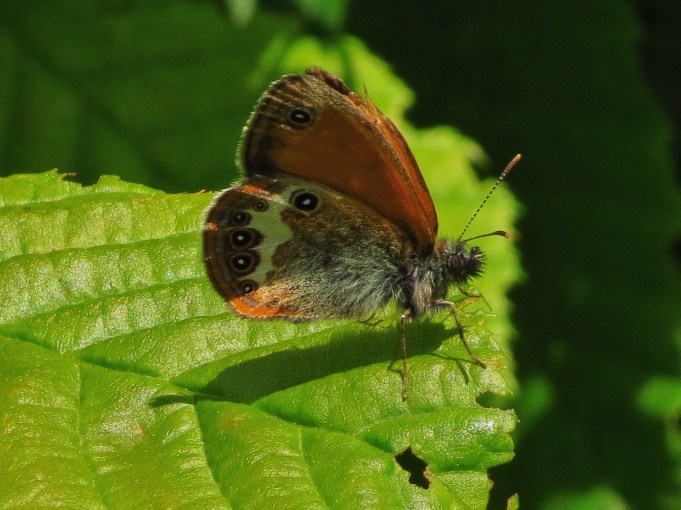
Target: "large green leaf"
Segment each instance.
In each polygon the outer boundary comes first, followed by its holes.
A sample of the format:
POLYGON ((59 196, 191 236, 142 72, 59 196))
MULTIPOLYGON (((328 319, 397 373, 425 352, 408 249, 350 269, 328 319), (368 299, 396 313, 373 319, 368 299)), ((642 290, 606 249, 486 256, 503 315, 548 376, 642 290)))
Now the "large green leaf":
POLYGON ((486 393, 505 394, 508 388, 498 371, 507 360, 485 328, 486 312, 463 311, 470 344, 491 366, 485 370, 471 363, 455 333, 452 319, 444 315, 408 326, 410 385, 409 401, 400 400, 399 334, 394 326, 367 325, 356 321, 328 321, 299 324, 248 321, 233 316, 209 284, 201 259, 200 227, 212 193, 171 195, 106 176, 90 188, 66 181, 56 171, 34 175, 18 175, 0 180, 0 338, 3 354, 0 364, 1 421, 4 433, 0 438, 0 507, 26 507, 62 505, 72 508, 226 507, 262 508, 264 504, 292 508, 484 508, 489 485, 485 469, 511 459, 514 413, 482 406, 476 400, 486 393), (406 451, 408 460, 425 462, 427 489, 413 483, 394 457, 406 451))

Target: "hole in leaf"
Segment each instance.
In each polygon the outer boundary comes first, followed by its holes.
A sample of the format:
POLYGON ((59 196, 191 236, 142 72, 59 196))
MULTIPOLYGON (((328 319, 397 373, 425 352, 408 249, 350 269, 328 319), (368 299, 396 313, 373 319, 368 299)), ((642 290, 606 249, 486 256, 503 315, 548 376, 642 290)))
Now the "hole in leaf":
POLYGON ((494 391, 485 391, 476 397, 475 396, 475 401, 483 407, 490 409, 511 409, 513 408, 511 400, 508 398, 493 392, 494 391))
POLYGON ((429 489, 430 483, 426 473, 427 463, 413 453, 411 447, 408 447, 405 451, 396 455, 395 458, 400 467, 409 473, 409 482, 424 489, 429 489))
POLYGON ((494 407, 495 396, 491 391, 487 391, 480 394, 476 397, 476 402, 483 407, 490 408, 494 407))
POLYGON ((476 402, 483 407, 487 408, 496 409, 510 409, 512 408, 510 399, 507 397, 501 396, 491 391, 486 391, 479 394, 476 398, 476 402))

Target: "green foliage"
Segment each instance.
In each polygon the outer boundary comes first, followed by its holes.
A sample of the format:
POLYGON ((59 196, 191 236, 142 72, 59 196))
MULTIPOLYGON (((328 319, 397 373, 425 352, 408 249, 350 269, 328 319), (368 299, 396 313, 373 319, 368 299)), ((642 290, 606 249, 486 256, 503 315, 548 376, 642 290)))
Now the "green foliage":
MULTIPOLYGON (((526 508, 681 508, 681 442, 679 389, 681 380, 681 282, 672 258, 672 238, 681 230, 681 204, 672 161, 672 126, 649 87, 639 55, 641 43, 665 35, 644 33, 630 2, 611 0, 595 2, 493 2, 486 0, 474 2, 428 2, 388 9, 372 3, 352 4, 347 27, 390 61, 417 93, 419 99, 412 117, 423 123, 450 122, 479 141, 493 160, 500 163, 518 151, 526 156, 508 180, 524 205, 524 217, 517 229, 526 281, 512 293, 513 322, 519 333, 514 349, 520 388, 514 404, 520 419, 516 459, 493 474, 499 494, 496 505, 516 490, 526 508), (391 37, 394 33, 413 34, 403 38, 391 37), (433 20, 448 20, 438 26, 433 20)), ((675 2, 634 2, 654 24, 656 19, 673 28, 667 35, 672 56, 656 55, 666 76, 677 66, 681 12, 675 2)), ((669 101, 678 104, 678 82, 669 101)))

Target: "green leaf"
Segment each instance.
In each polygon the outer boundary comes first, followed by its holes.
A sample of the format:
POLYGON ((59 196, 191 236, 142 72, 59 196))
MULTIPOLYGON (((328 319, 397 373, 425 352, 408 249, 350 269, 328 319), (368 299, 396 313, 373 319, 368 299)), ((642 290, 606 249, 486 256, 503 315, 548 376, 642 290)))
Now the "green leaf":
MULTIPOLYGON (((206 278, 201 258, 201 225, 212 193, 171 195, 106 176, 90 188, 66 181, 55 171, 31 176, 21 175, 0 179, 0 343, 4 354, 0 363, 1 422, 5 433, 0 438, 0 506, 63 505, 76 508, 147 508, 154 506, 217 508, 270 505, 297 508, 484 507, 488 489, 486 469, 512 457, 513 412, 479 406, 476 399, 486 393, 504 394, 509 390, 499 372, 471 364, 448 317, 418 322, 407 328, 411 387, 407 403, 400 399, 399 337, 394 326, 372 326, 348 320, 301 323, 247 321, 231 315, 206 278), (409 483, 409 474, 398 465, 394 456, 408 449, 425 462, 428 490, 409 483)), ((484 312, 464 313, 470 345, 493 367, 503 365, 505 357, 484 327, 484 312)))

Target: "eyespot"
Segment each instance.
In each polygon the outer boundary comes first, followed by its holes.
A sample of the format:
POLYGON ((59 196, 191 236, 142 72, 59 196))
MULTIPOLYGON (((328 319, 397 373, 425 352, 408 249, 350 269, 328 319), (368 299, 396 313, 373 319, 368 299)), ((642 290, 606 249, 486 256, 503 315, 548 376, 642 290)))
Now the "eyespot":
POLYGON ((256 252, 252 251, 247 251, 245 252, 240 252, 235 254, 230 257, 229 262, 230 266, 235 273, 243 275, 251 273, 259 263, 259 258, 256 252))
POLYGON ((301 190, 296 192, 292 195, 291 201, 296 208, 302 211, 309 212, 313 211, 318 208, 319 204, 319 198, 316 194, 306 191, 301 190))
POLYGON ((244 280, 239 283, 239 295, 246 295, 258 289, 258 285, 255 281, 251 280, 244 280))
POLYGON ((231 247, 235 249, 251 248, 258 245, 262 239, 262 234, 254 229, 233 229, 229 234, 229 242, 231 247))
POLYGON ((253 204, 253 209, 258 212, 263 212, 267 210, 269 206, 268 202, 267 201, 262 199, 257 199, 253 204))
POLYGON ((234 247, 241 248, 247 245, 251 242, 253 236, 249 230, 241 229, 231 231, 230 238, 231 243, 234 247))
POLYGON ((295 127, 303 127, 309 124, 312 120, 312 112, 305 108, 300 107, 292 109, 288 114, 287 117, 288 122, 295 127))
POLYGON ((230 224, 238 226, 243 226, 249 224, 251 220, 251 215, 244 211, 235 211, 232 215, 230 219, 230 224))

